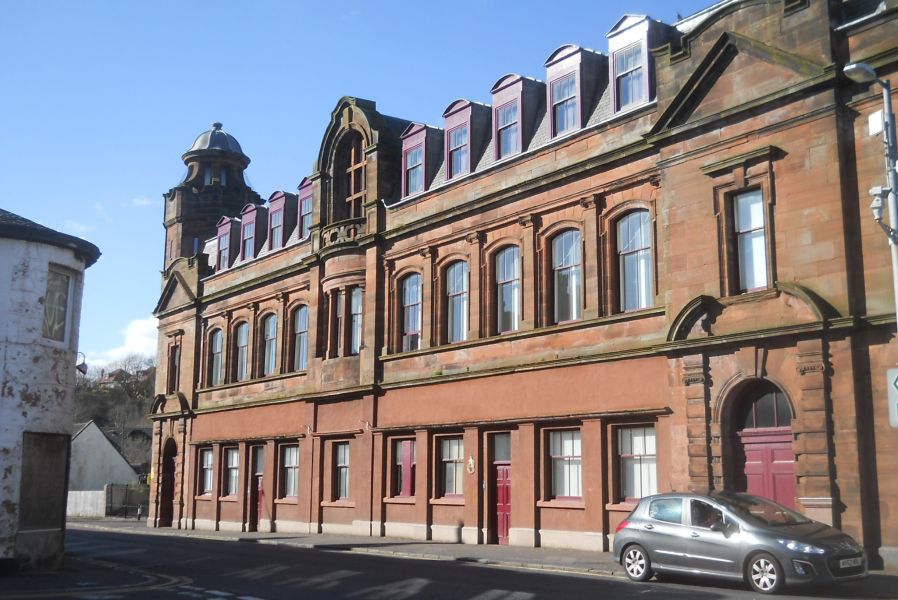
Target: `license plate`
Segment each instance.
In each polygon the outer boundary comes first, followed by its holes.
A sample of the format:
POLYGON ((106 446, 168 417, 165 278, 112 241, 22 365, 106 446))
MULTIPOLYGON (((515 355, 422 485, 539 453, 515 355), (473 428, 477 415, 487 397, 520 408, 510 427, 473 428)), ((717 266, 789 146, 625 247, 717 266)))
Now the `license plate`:
POLYGON ((854 557, 856 558, 841 559, 839 564, 840 568, 847 568, 861 566, 863 563, 863 557, 854 557))

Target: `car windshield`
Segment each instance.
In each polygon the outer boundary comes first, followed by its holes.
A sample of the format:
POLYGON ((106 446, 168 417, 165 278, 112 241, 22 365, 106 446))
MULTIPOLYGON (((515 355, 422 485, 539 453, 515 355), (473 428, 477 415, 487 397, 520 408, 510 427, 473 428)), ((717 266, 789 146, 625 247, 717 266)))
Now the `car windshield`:
POLYGON ((763 525, 778 526, 792 525, 810 522, 806 517, 772 501, 759 497, 741 494, 737 495, 726 494, 716 498, 724 503, 737 515, 751 522, 763 525))

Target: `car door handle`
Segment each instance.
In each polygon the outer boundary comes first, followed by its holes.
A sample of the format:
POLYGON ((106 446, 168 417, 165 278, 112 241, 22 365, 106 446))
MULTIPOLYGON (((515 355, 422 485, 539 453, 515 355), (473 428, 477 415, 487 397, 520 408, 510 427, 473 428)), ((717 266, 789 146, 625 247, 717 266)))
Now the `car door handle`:
POLYGON ((650 530, 654 529, 654 526, 651 524, 645 524, 644 527, 645 529, 650 530))
POLYGON ((692 532, 691 535, 692 538, 699 538, 700 536, 700 534, 696 532, 692 532))

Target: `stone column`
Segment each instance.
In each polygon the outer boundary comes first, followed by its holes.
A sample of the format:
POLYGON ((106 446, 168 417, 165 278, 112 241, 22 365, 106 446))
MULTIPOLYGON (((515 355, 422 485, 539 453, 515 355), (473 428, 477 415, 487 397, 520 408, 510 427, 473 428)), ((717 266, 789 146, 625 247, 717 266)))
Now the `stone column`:
POLYGON ((463 442, 465 455, 464 494, 465 503, 464 510, 464 523, 461 534, 462 542, 466 544, 481 544, 482 517, 482 495, 481 482, 484 476, 483 455, 479 429, 475 427, 469 427, 464 430, 463 442))
POLYGON ((602 269, 599 262, 598 207, 596 199, 596 195, 581 198, 580 203, 583 210, 583 256, 581 266, 583 273, 583 319, 595 318, 601 315, 600 298, 601 300, 602 269))
POLYGON ((423 267, 422 278, 421 336, 420 345, 421 349, 425 349, 434 345, 434 328, 435 304, 438 300, 434 292, 434 253, 430 247, 419 249, 423 267))
POLYGON ((834 474, 831 458, 831 423, 826 401, 825 380, 825 360, 821 339, 802 340, 797 343, 796 369, 799 375, 800 397, 796 399, 796 414, 791 425, 795 439, 793 447, 796 454, 795 473, 797 481, 796 495, 798 504, 810 518, 829 524, 834 523, 834 511, 832 493, 832 478, 834 474))
POLYGON ((537 546, 537 533, 539 529, 539 522, 537 505, 540 472, 538 460, 538 441, 535 423, 521 423, 511 437, 512 446, 511 450, 512 466, 511 491, 512 509, 509 536, 509 545, 532 547, 537 546))
POLYGON ((539 293, 539 286, 538 250, 536 245, 534 219, 533 215, 527 215, 519 218, 518 222, 522 229, 521 268, 521 276, 520 289, 522 305, 522 319, 520 325, 520 330, 530 330, 537 326, 537 313, 539 293))
POLYGON ((471 340, 480 338, 484 335, 483 300, 485 296, 483 288, 484 280, 482 248, 483 244, 483 236, 479 233, 473 233, 468 235, 466 239, 470 246, 469 283, 469 312, 468 335, 467 339, 471 340))
POLYGON ((686 405, 688 467, 689 487, 690 491, 706 491, 710 488, 721 488, 723 484, 722 448, 718 426, 718 435, 713 441, 709 434, 710 413, 708 383, 708 367, 705 355, 694 355, 681 358, 682 371, 681 378, 686 405))

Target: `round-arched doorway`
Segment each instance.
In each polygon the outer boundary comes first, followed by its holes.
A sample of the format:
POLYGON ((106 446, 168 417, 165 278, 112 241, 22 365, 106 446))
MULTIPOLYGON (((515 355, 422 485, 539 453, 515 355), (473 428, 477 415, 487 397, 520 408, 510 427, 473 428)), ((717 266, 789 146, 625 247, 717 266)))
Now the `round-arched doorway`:
POLYGON ((157 522, 159 527, 171 527, 173 522, 176 459, 178 452, 176 443, 173 439, 169 438, 164 445, 162 459, 160 483, 160 490, 157 522))
POLYGON ((790 403, 780 388, 765 379, 752 382, 741 391, 731 415, 730 431, 733 446, 732 483, 735 490, 771 499, 793 509, 795 504, 795 464, 791 423, 793 415, 790 403))

